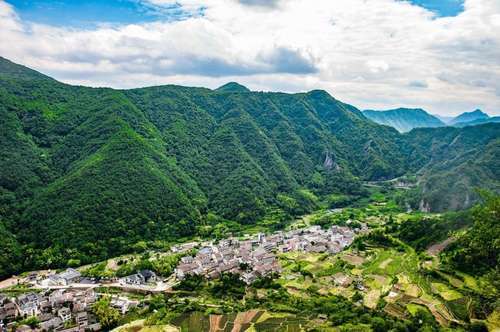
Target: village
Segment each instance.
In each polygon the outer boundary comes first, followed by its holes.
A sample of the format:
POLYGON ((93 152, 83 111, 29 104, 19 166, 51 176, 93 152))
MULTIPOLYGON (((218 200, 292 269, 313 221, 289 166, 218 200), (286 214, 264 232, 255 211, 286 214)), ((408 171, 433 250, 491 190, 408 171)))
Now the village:
POLYGON ((97 320, 90 312, 90 307, 97 299, 97 295, 92 288, 83 290, 75 289, 63 289, 38 293, 32 292, 20 295, 15 298, 9 298, 0 294, 0 331, 12 330, 15 325, 15 331, 29 331, 33 329, 27 325, 16 326, 15 318, 19 318, 26 319, 31 317, 35 318, 39 322, 37 330, 44 331, 65 331, 70 332, 97 331, 101 329, 101 325, 97 320))
POLYGON ((185 243, 171 247, 171 253, 178 254, 187 253, 181 259, 172 276, 166 280, 149 270, 142 270, 122 278, 112 278, 108 280, 99 280, 84 277, 77 269, 69 268, 58 273, 52 272, 33 272, 21 281, 34 291, 11 297, 0 294, 0 331, 9 331, 15 325, 17 331, 28 331, 32 330, 45 331, 78 332, 101 330, 101 326, 92 312, 92 305, 103 295, 97 291, 103 288, 115 288, 123 290, 120 294, 111 296, 110 305, 124 315, 132 308, 141 305, 139 301, 129 298, 126 293, 140 292, 145 293, 161 293, 166 292, 189 275, 201 275, 208 279, 216 279, 224 273, 234 273, 240 275, 240 279, 249 285, 259 278, 281 273, 281 268, 276 257, 281 253, 296 251, 312 253, 326 253, 335 254, 341 251, 352 243, 356 234, 366 232, 368 228, 364 224, 358 230, 347 227, 333 226, 325 230, 318 226, 312 226, 302 229, 278 232, 268 235, 261 233, 241 239, 231 238, 215 241, 185 243), (17 326, 17 322, 34 316, 38 323, 36 329, 27 325, 17 326))
MULTIPOLYGON (((325 231, 319 226, 312 226, 305 229, 292 230, 287 232, 277 232, 268 236, 262 233, 244 240, 233 238, 223 240, 216 243, 207 243, 199 250, 195 256, 184 256, 175 271, 176 277, 179 281, 191 274, 204 276, 209 279, 216 279, 223 273, 234 273, 239 274, 241 279, 247 284, 251 284, 260 277, 265 277, 275 273, 279 274, 281 270, 277 260, 276 254, 294 251, 301 251, 315 253, 325 253, 336 254, 352 243, 356 232, 348 227, 333 226, 325 231)), ((188 244, 183 246, 173 248, 174 251, 186 250, 194 244, 188 244)), ((359 232, 364 232, 368 229, 363 225, 359 232)))

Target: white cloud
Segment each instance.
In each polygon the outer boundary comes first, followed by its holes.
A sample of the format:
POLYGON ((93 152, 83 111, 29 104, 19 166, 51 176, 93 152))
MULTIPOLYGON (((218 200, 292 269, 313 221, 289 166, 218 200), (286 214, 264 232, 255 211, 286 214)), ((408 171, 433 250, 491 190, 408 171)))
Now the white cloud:
POLYGON ((458 113, 479 107, 492 114, 500 114, 500 37, 497 32, 500 25, 500 2, 496 0, 465 0, 464 12, 455 17, 437 18, 433 13, 404 1, 390 0, 279 0, 273 1, 247 0, 139 0, 158 6, 170 6, 176 3, 193 15, 182 20, 117 26, 100 26, 86 30, 54 27, 21 21, 11 6, 0 0, 0 55, 34 68, 66 82, 97 86, 132 87, 170 83, 214 87, 233 79, 257 90, 281 90, 293 92, 319 88, 325 89, 337 98, 363 108, 423 107, 437 114, 458 113))

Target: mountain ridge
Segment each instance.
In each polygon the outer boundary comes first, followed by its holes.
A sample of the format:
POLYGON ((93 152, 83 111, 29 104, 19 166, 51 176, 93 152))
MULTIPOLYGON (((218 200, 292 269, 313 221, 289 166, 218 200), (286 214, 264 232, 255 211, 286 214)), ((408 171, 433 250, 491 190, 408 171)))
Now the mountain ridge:
POLYGON ((397 108, 395 109, 382 111, 368 110, 363 111, 363 115, 371 120, 381 124, 390 126, 395 128, 400 132, 408 132, 415 128, 431 127, 430 128, 443 126, 445 125, 441 120, 422 109, 397 108))
POLYGON ((459 125, 459 124, 473 121, 480 120, 488 119, 489 117, 490 116, 478 109, 474 110, 476 111, 466 112, 465 112, 452 119, 449 124, 452 125, 459 125))
MULTIPOLYGON (((483 162, 498 152, 499 124, 484 125, 490 134, 477 140, 478 129, 446 129, 415 130, 402 136, 394 129, 368 121, 356 107, 338 101, 322 90, 294 94, 259 92, 232 93, 170 85, 124 90, 73 86, 58 82, 27 68, 0 59, 0 141, 0 202, 0 230, 10 232, 9 239, 34 253, 22 264, 33 267, 60 266, 69 259, 76 259, 84 263, 130 251, 135 243, 160 239, 172 240, 202 232, 215 231, 223 221, 251 224, 278 208, 285 218, 305 213, 315 206, 316 197, 333 194, 361 197, 365 194, 360 181, 391 179, 420 170, 424 193, 417 191, 411 204, 416 208, 422 198, 432 210, 461 209, 476 202, 472 185, 486 186, 496 191, 499 178, 495 162, 483 162), (470 197, 442 195, 446 185, 429 187, 432 176, 447 171, 449 181, 465 176, 463 183, 472 183, 461 191, 470 197), (446 170, 446 158, 457 161, 446 170), (53 258, 49 263, 43 260, 48 251, 53 258), (334 167, 324 167, 327 155, 334 167), (478 162, 472 164, 466 162, 472 158, 478 162)), ((15 264, 0 268, 0 275, 17 269, 15 264)), ((13 255, 7 261, 16 262, 19 250, 5 250, 13 255)))
POLYGON ((455 117, 450 117, 437 115, 433 115, 420 108, 413 109, 409 108, 400 108, 396 109, 383 111, 367 110, 362 111, 364 116, 379 124, 390 126, 403 133, 408 132, 416 128, 433 128, 446 126, 461 127, 471 126, 495 122, 500 122, 499 117, 491 117, 487 114, 479 110, 477 110, 470 112, 465 112, 455 117))

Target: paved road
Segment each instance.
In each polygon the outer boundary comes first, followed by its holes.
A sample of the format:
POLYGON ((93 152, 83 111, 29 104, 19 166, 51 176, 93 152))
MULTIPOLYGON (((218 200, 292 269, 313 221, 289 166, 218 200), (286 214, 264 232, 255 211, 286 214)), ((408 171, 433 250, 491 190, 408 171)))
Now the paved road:
POLYGON ((103 287, 104 288, 117 288, 121 289, 125 291, 138 291, 154 293, 162 293, 171 290, 178 282, 174 278, 170 278, 163 282, 158 282, 155 286, 141 285, 133 285, 116 282, 117 283, 76 283, 65 286, 43 286, 36 284, 31 287, 34 289, 50 290, 65 289, 83 289, 103 287))

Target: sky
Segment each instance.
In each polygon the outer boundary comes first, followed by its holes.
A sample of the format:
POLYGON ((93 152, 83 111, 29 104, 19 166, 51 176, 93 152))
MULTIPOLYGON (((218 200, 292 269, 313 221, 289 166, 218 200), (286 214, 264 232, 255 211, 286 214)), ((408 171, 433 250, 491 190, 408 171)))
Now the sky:
POLYGON ((30 67, 66 83, 93 86, 128 88, 167 84, 175 84, 215 88, 229 81, 236 81, 253 90, 295 92, 324 89, 336 98, 362 109, 423 108, 433 114, 454 115, 479 108, 492 115, 500 115, 500 33, 500 0, 178 0, 0 0, 0 56, 30 67))

